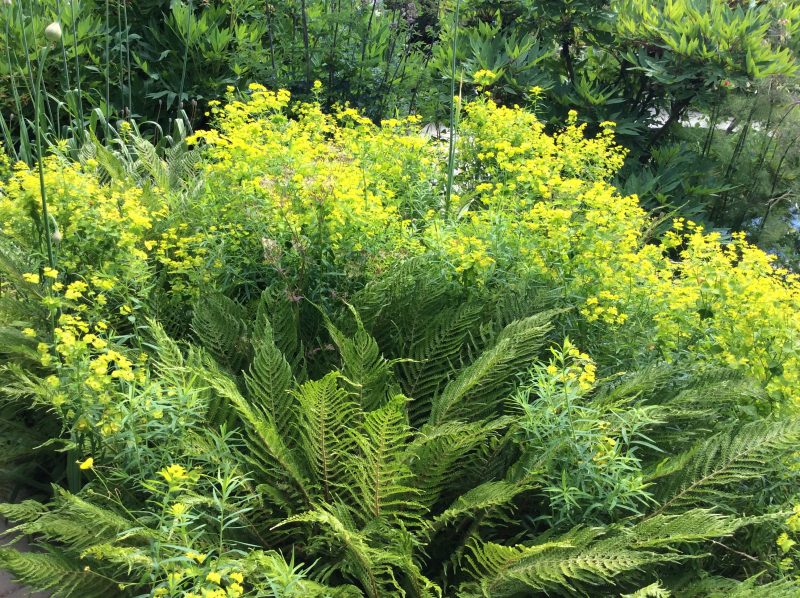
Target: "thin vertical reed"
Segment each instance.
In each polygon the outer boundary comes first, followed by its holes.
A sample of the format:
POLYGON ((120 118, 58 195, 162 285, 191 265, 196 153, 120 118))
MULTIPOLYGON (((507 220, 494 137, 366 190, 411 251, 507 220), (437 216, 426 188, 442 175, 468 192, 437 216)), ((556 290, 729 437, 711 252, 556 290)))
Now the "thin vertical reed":
POLYGON ((78 29, 75 15, 74 0, 70 0, 70 12, 72 28, 73 43, 73 47, 75 55, 75 71, 77 98, 77 105, 79 122, 76 129, 81 144, 84 140, 84 128, 85 122, 83 110, 83 100, 78 41, 77 33, 78 29))
POLYGON ((447 184, 445 206, 445 214, 449 213, 451 208, 453 180, 454 176, 455 161, 456 117, 455 82, 456 76, 459 21, 460 6, 461 0, 456 0, 456 4, 453 22, 454 29, 453 31, 452 54, 451 72, 450 107, 449 146, 448 151, 448 161, 447 184))

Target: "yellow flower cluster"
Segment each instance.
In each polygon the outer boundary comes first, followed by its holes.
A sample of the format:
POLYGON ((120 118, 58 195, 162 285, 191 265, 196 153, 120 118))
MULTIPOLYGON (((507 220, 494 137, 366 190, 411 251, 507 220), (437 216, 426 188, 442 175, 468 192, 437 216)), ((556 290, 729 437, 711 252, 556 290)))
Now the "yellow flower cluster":
POLYGON ((545 369, 550 378, 560 384, 570 386, 576 386, 581 393, 587 393, 592 389, 596 381, 596 365, 589 355, 581 351, 571 343, 570 339, 565 339, 561 350, 553 350, 554 355, 545 369))
POLYGON ((173 464, 164 468, 157 473, 171 486, 178 486, 189 479, 190 476, 185 467, 178 464, 173 464))
MULTIPOLYGON (((365 275, 382 270, 409 255, 430 251, 444 257, 452 275, 481 287, 498 275, 529 278, 560 291, 596 339, 648 339, 644 342, 620 343, 622 350, 643 350, 670 361, 684 359, 737 368, 759 379, 777 401, 800 402, 800 282, 795 274, 774 268, 773 259, 737 235, 729 241, 680 219, 662 239, 650 238, 651 221, 634 196, 623 196, 609 183, 624 161, 625 151, 614 142, 613 123, 604 123, 592 138, 573 112, 562 131, 550 135, 532 113, 515 107, 503 107, 486 98, 466 104, 458 138, 456 175, 451 214, 441 214, 446 144, 420 136, 418 118, 389 119, 379 127, 346 105, 326 115, 318 103, 290 104, 290 93, 253 86, 244 94, 210 107, 218 129, 196 133, 189 142, 205 144, 204 184, 187 212, 178 199, 128 181, 101 182, 100 166, 92 159, 79 166, 53 155, 45 161, 45 181, 61 239, 58 268, 26 273, 25 282, 45 287, 44 304, 49 310, 82 320, 59 322, 55 351, 39 346, 43 361, 52 364, 54 355, 74 352, 97 364, 85 366, 83 386, 96 393, 109 384, 127 384, 138 369, 108 348, 110 330, 136 318, 139 301, 130 300, 157 276, 168 308, 184 306, 225 274, 275 269, 281 275, 312 271, 310 262, 337 273, 365 275)), ((18 164, 0 187, 0 234, 35 240, 29 215, 39 209, 36 172, 18 164)), ((37 332, 21 325, 23 335, 35 337, 37 332)))
MULTIPOLYGON (((104 317, 109 315, 106 294, 114 288, 114 281, 95 274, 87 280, 77 279, 65 285, 60 281, 58 272, 45 267, 44 274, 47 279, 54 279, 42 301, 54 316, 53 344, 41 342, 37 345, 42 366, 52 368, 55 373, 47 378, 46 394, 52 406, 56 408, 81 431, 94 430, 107 437, 120 429, 121 417, 116 393, 127 385, 142 383, 146 377, 141 358, 138 364, 128 357, 123 349, 112 344, 110 339, 112 332, 104 317)), ((31 328, 26 328, 21 333, 34 339, 38 334, 31 328)))
POLYGON ((488 99, 467 105, 459 156, 466 164, 459 184, 465 206, 457 226, 439 225, 437 239, 450 254, 457 247, 471 248, 462 269, 483 258, 496 264, 492 271, 517 273, 545 281, 580 301, 580 312, 587 322, 610 340, 627 333, 632 338, 647 338, 645 346, 629 343, 671 361, 686 356, 697 361, 740 369, 760 380, 777 401, 800 402, 800 280, 797 275, 774 267, 774 259, 736 234, 728 241, 680 218, 660 242, 647 241, 650 220, 635 196, 623 197, 607 182, 621 166, 625 154, 613 141, 613 123, 604 123, 597 137, 589 139, 573 113, 564 131, 550 136, 532 114, 516 108, 499 107, 488 99))
POLYGON ((628 316, 624 313, 620 313, 618 307, 613 304, 621 298, 608 290, 603 290, 596 296, 591 296, 586 299, 585 306, 581 308, 581 312, 589 322, 595 322, 600 320, 608 324, 622 324, 627 320, 628 316))
POLYGON ((440 158, 439 151, 414 131, 418 126, 418 117, 388 120, 383 128, 376 126, 351 108, 342 107, 333 115, 324 114, 317 103, 292 105, 296 118, 289 118, 289 93, 284 91, 271 92, 257 86, 242 100, 233 100, 225 106, 211 109, 217 123, 217 131, 200 131, 190 138, 190 143, 205 142, 210 159, 205 171, 207 191, 201 201, 218 206, 224 197, 225 208, 215 209, 217 221, 240 223, 253 237, 276 240, 305 257, 327 246, 335 259, 359 254, 376 267, 390 254, 411 254, 421 252, 421 244, 414 237, 414 225, 405 213, 417 189, 432 188, 440 158))
POLYGON ((480 69, 473 74, 472 79, 476 86, 481 87, 485 87, 489 86, 495 82, 498 78, 498 74, 490 70, 486 69, 480 69))
POLYGON ((608 436, 601 436, 597 445, 597 452, 593 455, 592 460, 599 465, 604 465, 616 455, 618 444, 615 438, 608 436))
MULTIPOLYGON (((178 596, 185 598, 238 598, 245 595, 244 582, 245 578, 242 572, 230 568, 206 571, 197 566, 189 566, 171 571, 167 576, 166 584, 156 589, 152 594, 157 597, 178 596)), ((195 556, 201 556, 191 552, 185 555, 191 559, 195 556)), ((198 563, 203 563, 202 559, 198 563)))
MULTIPOLYGON (((142 244, 142 237, 152 228, 153 220, 163 214, 163 200, 126 181, 117 181, 109 185, 101 182, 97 162, 89 159, 85 164, 70 162, 54 154, 45 159, 45 185, 48 191, 49 209, 55 228, 59 233, 59 266, 69 272, 87 274, 86 265, 93 264, 97 269, 108 268, 136 280, 144 277, 146 256, 142 244)), ((17 240, 29 234, 31 223, 30 212, 40 212, 38 172, 19 163, 6 183, 0 183, 0 234, 17 240)), ((45 272, 45 276, 55 277, 52 272, 45 272)))
POLYGON ((454 261, 455 265, 455 271, 461 273, 468 271, 484 271, 489 269, 495 262, 493 258, 488 255, 487 250, 487 242, 474 236, 462 236, 448 239, 445 247, 446 251, 454 261))

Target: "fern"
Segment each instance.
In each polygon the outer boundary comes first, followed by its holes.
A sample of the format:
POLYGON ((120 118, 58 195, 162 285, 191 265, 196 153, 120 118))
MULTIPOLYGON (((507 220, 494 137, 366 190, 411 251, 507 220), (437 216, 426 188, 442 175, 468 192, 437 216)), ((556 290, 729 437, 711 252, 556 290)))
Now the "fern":
POLYGON ((516 496, 531 488, 529 484, 500 481, 493 481, 484 483, 464 493, 449 507, 439 515, 433 518, 432 523, 433 527, 437 528, 476 514, 499 508, 507 508, 516 496))
POLYGON ((698 581, 694 581, 687 584, 676 584, 676 595, 685 598, 796 598, 800 592, 800 580, 789 578, 780 579, 766 583, 760 583, 762 575, 755 575, 743 581, 718 576, 706 575, 698 581))
POLYGON ((493 437, 509 425, 510 420, 502 418, 488 422, 450 422, 437 426, 424 426, 408 448, 411 458, 411 467, 415 476, 414 485, 421 491, 420 500, 429 507, 437 503, 445 493, 449 494, 462 488, 465 482, 465 472, 473 466, 472 462, 481 449, 488 444, 493 437))
POLYGON ((564 535, 540 544, 510 547, 489 543, 472 545, 467 559, 476 581, 472 590, 473 594, 493 597, 510 596, 527 590, 546 591, 560 588, 572 592, 586 593, 585 587, 610 584, 620 575, 682 558, 677 548, 681 544, 701 542, 713 538, 729 535, 750 521, 713 514, 700 508, 674 516, 660 515, 628 528, 621 527, 605 530, 598 528, 577 528, 564 535))
POLYGON ((106 146, 93 136, 92 143, 83 145, 85 150, 80 158, 84 161, 91 159, 95 160, 107 175, 104 182, 126 180, 136 177, 134 162, 130 155, 125 155, 126 151, 116 152, 106 146))
POLYGON ((275 343, 272 327, 268 319, 262 316, 258 318, 253 360, 245 377, 245 382, 250 402, 261 407, 282 434, 289 435, 289 423, 292 419, 292 402, 289 392, 294 382, 291 367, 275 343))
POLYGON ((621 598, 669 598, 673 595, 669 590, 665 589, 659 582, 654 582, 632 593, 621 595, 621 598))
POLYGON ((51 591, 54 598, 104 598, 115 593, 118 589, 116 585, 97 573, 84 570, 84 565, 77 560, 67 557, 57 551, 23 553, 13 550, 0 548, 0 566, 11 573, 17 581, 36 591, 51 591))
POLYGON ((112 539, 120 533, 133 527, 132 522, 113 511, 56 487, 54 498, 47 509, 38 509, 33 501, 27 501, 19 505, 4 505, 0 511, 7 517, 19 517, 17 525, 7 531, 11 534, 29 535, 60 542, 78 550, 84 549, 94 544, 112 539))
POLYGON ((549 329, 549 314, 543 314, 510 323, 498 336, 495 346, 487 350, 473 363, 462 370, 454 381, 447 385, 442 393, 434 398, 429 421, 435 424, 451 419, 465 419, 490 416, 497 408, 497 403, 512 391, 518 380, 517 373, 529 366, 544 343, 545 336, 549 329))
POLYGON ((623 529, 620 534, 621 542, 628 546, 636 548, 667 548, 682 544, 702 542, 708 539, 730 535, 743 526, 749 525, 753 522, 747 518, 729 517, 724 516, 705 509, 691 509, 675 515, 656 514, 646 518, 632 527, 623 529))
POLYGON ((269 321, 275 345, 284 356, 292 368, 295 378, 299 382, 304 382, 306 378, 306 367, 303 343, 301 339, 299 307, 298 302, 290 298, 290 293, 284 288, 279 286, 266 289, 262 294, 257 308, 256 319, 256 328, 257 332, 261 326, 260 322, 269 321))
POLYGON ((203 347, 207 349, 218 362, 229 369, 237 375, 249 361, 251 346, 249 339, 249 333, 244 309, 235 302, 221 294, 211 294, 195 305, 192 321, 192 329, 203 347))
POLYGON ((279 552, 269 551, 253 550, 240 562, 244 569, 248 580, 264 579, 270 591, 269 596, 315 598, 363 598, 363 593, 357 587, 346 584, 341 584, 334 587, 315 582, 307 578, 308 571, 295 564, 293 558, 288 562, 279 552))
POLYGON ((453 312, 447 311, 441 314, 430 325, 420 340, 410 347, 408 355, 411 360, 400 364, 400 379, 405 395, 415 399, 411 406, 412 422, 417 426, 429 417, 433 398, 437 393, 442 391, 460 365, 460 356, 462 347, 470 332, 479 321, 481 311, 479 305, 465 304, 453 312))
POLYGON ((347 467, 348 457, 355 452, 356 444, 349 430, 360 424, 362 416, 358 406, 346 392, 338 386, 338 374, 334 372, 317 381, 308 381, 292 393, 297 400, 301 420, 299 434, 304 453, 325 500, 329 502, 338 490, 347 486, 352 479, 352 473, 347 467))
POLYGON ((408 528, 420 525, 422 506, 414 501, 420 490, 413 488, 413 474, 407 462, 406 446, 410 433, 405 407, 407 399, 402 396, 396 396, 383 407, 365 414, 363 423, 359 430, 350 430, 355 443, 360 449, 360 457, 354 459, 353 465, 357 470, 353 497, 359 513, 374 518, 387 518, 408 528))
POLYGON ((137 155, 137 159, 134 166, 137 170, 151 177, 156 186, 165 191, 172 190, 173 179, 170 175, 167 163, 159 157, 155 146, 143 138, 134 134, 131 138, 131 144, 135 150, 137 155))
POLYGON ((393 385, 393 378, 391 369, 394 364, 384 358, 375 339, 367 333, 358 313, 352 310, 358 328, 352 337, 348 337, 344 334, 326 318, 327 328, 341 355, 344 377, 353 387, 357 402, 366 410, 371 410, 383 405, 395 389, 393 385))
POLYGON ((411 348, 417 345, 431 330, 439 313, 452 311, 452 306, 463 303, 464 297, 457 287, 443 276, 439 265, 424 257, 408 259, 380 277, 371 281, 354 297, 353 304, 363 319, 366 329, 375 337, 385 355, 411 357, 411 348))
POLYGON ((629 553, 616 552, 612 556, 588 552, 588 545, 598 536, 602 534, 602 530, 578 529, 559 539, 531 546, 505 546, 493 543, 472 543, 466 558, 468 570, 477 582, 465 585, 460 594, 464 596, 508 596, 527 591, 563 587, 575 588, 569 584, 574 580, 581 580, 593 583, 607 579, 613 574, 639 567, 648 562, 648 558, 629 553))
MULTIPOLYGON (((416 589, 416 594, 422 598, 441 594, 436 585, 425 577, 413 560, 409 552, 413 544, 409 542, 395 541, 386 548, 377 548, 370 545, 370 538, 366 533, 355 530, 342 507, 330 507, 326 509, 321 508, 285 520, 282 524, 314 523, 322 526, 325 542, 333 547, 340 548, 344 553, 343 561, 338 568, 347 575, 358 580, 368 597, 376 598, 403 593, 403 589, 398 580, 396 570, 402 572, 416 589)), ((403 533, 395 530, 395 534, 402 537, 403 533)))
POLYGON ((759 421, 745 425, 733 432, 722 432, 700 442, 688 451, 660 464, 649 476, 650 481, 658 481, 657 495, 662 503, 656 513, 668 512, 689 505, 700 506, 705 505, 732 508, 738 497, 750 493, 746 483, 762 478, 771 465, 779 462, 783 456, 794 450, 800 437, 800 423, 793 419, 777 421, 759 421))
POLYGON ((17 524, 32 523, 48 511, 47 506, 35 500, 26 500, 20 503, 6 503, 0 504, 0 515, 5 518, 17 524))
POLYGON ((261 483, 260 489, 269 493, 279 508, 289 513, 310 505, 312 493, 310 478, 311 473, 307 468, 303 460, 287 443, 287 438, 282 434, 266 412, 251 404, 240 394, 234 382, 221 373, 204 372, 205 378, 215 393, 231 404, 238 414, 247 430, 246 443, 250 453, 245 459, 253 468, 261 483))

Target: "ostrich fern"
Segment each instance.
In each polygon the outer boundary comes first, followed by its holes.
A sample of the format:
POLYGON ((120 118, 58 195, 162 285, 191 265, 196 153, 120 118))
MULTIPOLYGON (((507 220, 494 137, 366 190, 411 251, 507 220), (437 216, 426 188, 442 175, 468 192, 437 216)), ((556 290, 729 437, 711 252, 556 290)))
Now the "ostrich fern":
MULTIPOLYGON (((183 504, 206 513, 190 520, 191 540, 211 561, 252 573, 253 596, 432 596, 613 595, 655 596, 701 583, 745 595, 745 588, 787 596, 800 590, 791 580, 748 578, 749 571, 720 571, 688 578, 680 564, 689 559, 714 569, 703 557, 724 547, 733 550, 746 527, 771 525, 782 513, 741 500, 750 483, 792 456, 800 425, 766 418, 730 431, 730 418, 701 408, 708 393, 723 386, 730 405, 750 387, 724 374, 682 372, 660 365, 601 381, 586 399, 603 418, 627 408, 629 424, 643 428, 626 441, 635 448, 651 497, 639 515, 597 517, 593 523, 566 527, 542 516, 548 511, 550 474, 560 461, 540 443, 552 432, 529 433, 549 421, 538 417, 524 423, 510 400, 526 381, 519 373, 546 362, 556 312, 535 292, 507 303, 488 297, 468 297, 433 316, 419 314, 403 303, 421 291, 429 302, 453 305, 449 284, 430 275, 426 281, 400 270, 379 285, 369 286, 337 317, 322 316, 325 332, 338 353, 325 374, 308 378, 309 354, 291 301, 279 292, 267 291, 255 306, 214 295, 194 310, 193 335, 199 346, 177 343, 152 322, 153 378, 194 397, 205 407, 205 425, 235 432, 205 439, 198 428, 173 440, 172 461, 219 470, 183 491, 183 504), (674 443, 666 460, 658 439, 676 439, 688 418, 701 416, 714 434, 674 443), (404 337, 401 316, 410 311, 410 337, 404 337)), ((110 591, 132 596, 164 583, 157 551, 177 542, 157 511, 163 484, 151 470, 141 478, 131 474, 113 480, 126 502, 107 492, 102 471, 79 495, 59 490, 47 505, 32 501, 2 507, 2 514, 17 522, 12 533, 32 536, 42 551, 27 555, 3 548, 0 563, 31 587, 54 590, 56 596, 98 595, 110 591)))

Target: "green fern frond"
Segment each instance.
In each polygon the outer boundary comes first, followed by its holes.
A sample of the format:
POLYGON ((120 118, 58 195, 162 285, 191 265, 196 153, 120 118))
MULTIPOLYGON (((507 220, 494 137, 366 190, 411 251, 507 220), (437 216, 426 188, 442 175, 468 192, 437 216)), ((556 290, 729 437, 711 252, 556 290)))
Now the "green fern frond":
POLYGON ((506 508, 517 495, 531 488, 528 485, 503 481, 496 481, 492 482, 486 482, 460 496, 455 502, 442 513, 433 519, 433 527, 438 528, 460 520, 465 517, 469 517, 479 513, 502 507, 506 508))
POLYGON ((419 526, 422 508, 415 500, 420 491, 413 487, 413 475, 407 461, 407 443, 411 433, 406 414, 407 397, 397 396, 384 406, 365 414, 360 430, 350 430, 351 436, 361 452, 353 460, 351 467, 357 470, 356 485, 353 489, 353 498, 358 507, 359 515, 366 515, 370 518, 382 518, 401 524, 406 528, 419 526))
POLYGON ((48 512, 48 507, 40 502, 33 500, 26 500, 19 503, 4 503, 0 504, 0 515, 6 519, 17 525, 27 523, 33 522, 43 515, 48 512))
POLYGON ((667 388, 670 384, 674 384, 676 372, 675 367, 664 363, 655 363, 632 372, 616 380, 612 380, 601 386, 596 396, 596 401, 612 404, 625 400, 631 401, 638 399, 660 399, 657 395, 659 390, 667 388))
POLYGON ((421 492, 419 499, 424 505, 431 506, 437 503, 445 492, 449 493, 463 487, 465 472, 473 466, 472 460, 480 450, 489 443, 491 439, 509 426, 512 420, 508 418, 499 418, 490 422, 447 422, 438 426, 425 425, 419 432, 408 448, 411 458, 411 465, 415 478, 415 485, 421 492))
POLYGON ((376 409, 385 403, 392 393, 400 389, 394 388, 392 370, 393 363, 384 358, 375 339, 366 331, 358 313, 351 308, 356 324, 356 333, 351 337, 347 336, 325 316, 326 324, 329 334, 339 350, 342 360, 342 375, 353 387, 353 393, 361 407, 366 410, 376 409))
POLYGON ((28 535, 51 541, 57 542, 78 550, 82 550, 99 542, 108 541, 124 531, 134 527, 134 523, 118 514, 95 503, 54 486, 55 494, 53 500, 46 510, 36 513, 32 501, 27 501, 21 505, 5 505, 3 510, 11 515, 23 516, 16 525, 8 530, 7 534, 28 535), (25 514, 34 516, 24 517, 25 514))
POLYGON ((0 374, 5 385, 0 388, 0 394, 15 401, 26 400, 29 406, 49 406, 48 394, 46 385, 41 377, 13 362, 0 366, 0 374))
POLYGON ((481 311, 480 306, 468 303, 456 309, 444 311, 431 323, 426 332, 407 354, 412 361, 400 363, 400 379, 405 395, 414 398, 411 408, 412 424, 418 426, 429 417, 434 396, 443 390, 460 366, 460 355, 464 344, 470 332, 479 322, 481 311))
POLYGON ((254 585, 262 580, 268 585, 273 596, 301 596, 305 598, 363 598, 363 593, 357 587, 347 584, 339 584, 333 587, 316 582, 306 578, 307 572, 302 565, 295 565, 293 557, 288 563, 281 553, 273 551, 252 550, 238 563, 242 568, 246 578, 254 585))
POLYGON ((37 350, 35 340, 27 337, 21 333, 20 329, 16 327, 4 326, 0 326, 0 356, 4 360, 14 360, 15 363, 31 368, 37 367, 40 363, 40 357, 37 350))
POLYGON ((386 356, 412 357, 411 348, 419 344, 422 338, 427 335, 438 315, 445 311, 452 312, 452 306, 464 303, 458 286, 441 274, 441 269, 428 258, 420 256, 406 260, 383 275, 370 281, 353 299, 352 303, 364 321, 365 327, 375 338, 386 356))
MULTIPOLYGON (((505 546, 494 543, 471 542, 465 557, 468 571, 477 582, 464 585, 462 596, 508 596, 532 590, 544 590, 548 588, 569 587, 572 579, 587 579, 593 582, 608 576, 612 569, 628 570, 632 563, 618 561, 613 558, 606 560, 597 555, 593 558, 585 554, 591 541, 602 534, 601 530, 587 528, 575 530, 558 539, 531 546, 505 546)), ((617 555, 626 560, 630 555, 617 555)))
POLYGON ((414 587, 418 596, 425 597, 441 596, 441 592, 437 586, 423 575, 411 556, 413 544, 408 534, 399 529, 391 531, 393 538, 381 538, 381 548, 376 548, 370 545, 370 538, 365 532, 356 530, 345 515, 346 509, 340 505, 338 509, 334 507, 323 507, 287 519, 279 525, 303 523, 313 523, 322 526, 326 542, 333 548, 342 550, 345 554, 335 563, 334 568, 350 578, 357 579, 369 598, 381 598, 385 596, 403 595, 404 591, 400 581, 404 579, 414 587))
POLYGON ((53 551, 47 552, 20 552, 9 549, 0 549, 0 567, 10 572, 17 581, 36 591, 51 591, 53 598, 104 598, 114 594, 118 589, 116 584, 93 572, 84 570, 84 564, 53 551))
POLYGON ((594 528, 577 528, 560 537, 539 545, 510 547, 489 543, 472 543, 467 559, 482 596, 512 596, 525 591, 544 591, 560 589, 584 594, 584 587, 612 583, 617 576, 661 563, 684 559, 679 550, 680 546, 729 535, 750 521, 746 519, 722 516, 703 509, 695 509, 676 515, 658 515, 630 527, 594 528))
POLYGON ((518 380, 518 372, 529 366, 543 346, 546 334, 550 331, 550 313, 544 313, 510 323, 498 336, 495 345, 486 351, 473 363, 462 370, 455 379, 445 387, 443 392, 434 398, 430 416, 430 423, 435 424, 454 419, 470 419, 476 417, 485 417, 497 412, 501 402, 513 389, 518 380))
POLYGON ((118 153, 108 148, 102 143, 98 139, 94 138, 92 144, 86 144, 92 146, 91 156, 105 172, 107 176, 106 181, 120 181, 135 178, 135 169, 132 160, 126 159, 118 153))
POLYGON ((281 433, 288 436, 290 434, 289 423, 293 418, 292 407, 293 400, 289 393, 294 383, 291 367, 283 354, 275 343, 272 327, 267 317, 259 317, 256 326, 254 346, 254 356, 248 372, 244 375, 249 401, 263 410, 281 433))
POLYGON ((216 371, 217 366, 203 350, 191 345, 183 347, 169 336, 161 324, 153 320, 148 320, 148 332, 153 341, 148 345, 152 350, 151 368, 163 382, 176 388, 181 388, 187 395, 192 394, 202 405, 206 412, 206 422, 215 429, 225 424, 231 425, 234 415, 229 403, 218 396, 209 396, 202 376, 197 375, 198 370, 216 371))
POLYGON ((722 537, 730 535, 740 528, 751 523, 748 518, 727 517, 705 509, 693 509, 673 515, 659 514, 646 518, 641 522, 629 528, 624 529, 618 538, 620 545, 636 548, 646 548, 651 549, 672 547, 676 545, 702 542, 712 538, 722 537))
POLYGON ((274 343, 290 365, 297 381, 302 382, 306 380, 305 365, 305 357, 300 335, 300 322, 298 302, 290 299, 289 292, 281 287, 267 288, 262 294, 257 308, 256 319, 256 332, 262 329, 262 322, 266 321, 270 323, 274 343))
POLYGON ((235 383, 222 373, 204 370, 203 374, 206 380, 215 393, 234 407, 246 429, 245 442, 251 453, 245 458, 253 467, 262 488, 268 491, 282 509, 289 513, 295 512, 298 508, 309 507, 313 493, 309 479, 311 472, 307 471, 302 459, 287 444, 287 439, 264 411, 254 406, 241 395, 235 383))
POLYGON ((381 551, 376 551, 370 547, 366 536, 349 526, 333 513, 323 509, 318 509, 286 519, 281 525, 301 523, 314 523, 323 526, 333 544, 338 548, 342 548, 346 553, 346 560, 340 564, 358 581, 369 597, 376 598, 386 595, 387 590, 391 593, 401 590, 396 583, 390 564, 391 559, 381 558, 381 551))
POLYGON ((142 173, 151 177, 156 186, 165 191, 172 190, 172 179, 169 174, 169 169, 167 163, 161 159, 154 145, 145 139, 138 135, 132 135, 130 140, 132 145, 136 152, 137 158, 134 164, 135 168, 142 173))
POLYGON ((183 373, 186 371, 184 355, 179 346, 166 332, 161 324, 154 320, 148 320, 148 330, 152 341, 152 347, 156 354, 156 359, 153 360, 153 368, 160 378, 176 383, 183 379, 183 373))
POLYGON ((245 311, 241 306, 231 299, 221 294, 209 294, 195 305, 192 321, 192 329, 201 345, 221 364, 235 374, 239 373, 250 359, 251 347, 245 311))
POLYGON ((362 413, 348 393, 338 386, 339 376, 335 371, 316 381, 308 381, 292 392, 297 401, 300 422, 298 433, 301 439, 301 445, 321 492, 326 501, 330 501, 339 487, 345 487, 352 479, 352 473, 347 467, 356 449, 356 443, 350 431, 360 425, 362 420, 362 413))
POLYGON ((654 470, 648 481, 658 480, 656 495, 662 504, 656 513, 667 512, 685 506, 713 506, 720 508, 730 504, 747 491, 747 482, 762 478, 769 469, 770 463, 779 463, 783 455, 795 449, 800 438, 800 422, 793 419, 784 421, 760 421, 744 425, 736 431, 720 433, 698 443, 685 454, 677 455, 654 470))
POLYGON ((191 184, 191 181, 199 179, 202 183, 202 178, 196 176, 197 172, 197 166, 201 158, 201 153, 196 149, 188 149, 185 143, 180 143, 165 149, 165 161, 168 167, 169 189, 176 190, 182 186, 191 184))
POLYGON ((585 593, 580 589, 583 584, 593 586, 612 582, 614 578, 624 573, 641 569, 646 566, 674 560, 672 556, 649 552, 617 549, 605 550, 600 547, 581 549, 554 541, 546 544, 530 547, 506 547, 493 544, 483 545, 480 552, 476 551, 469 558, 476 566, 476 573, 479 578, 480 595, 495 598, 529 592, 560 588, 576 593, 585 593))
POLYGON ((800 580, 789 577, 766 583, 761 583, 762 574, 758 574, 743 581, 719 576, 707 575, 699 580, 677 586, 675 590, 678 597, 685 598, 796 598, 800 593, 800 580))
POLYGON ((659 582, 654 582, 632 593, 626 594, 622 594, 620 598, 669 598, 673 595, 669 590, 665 589, 659 582))

